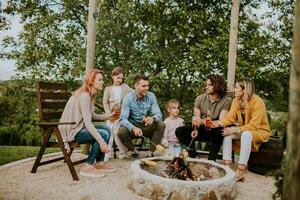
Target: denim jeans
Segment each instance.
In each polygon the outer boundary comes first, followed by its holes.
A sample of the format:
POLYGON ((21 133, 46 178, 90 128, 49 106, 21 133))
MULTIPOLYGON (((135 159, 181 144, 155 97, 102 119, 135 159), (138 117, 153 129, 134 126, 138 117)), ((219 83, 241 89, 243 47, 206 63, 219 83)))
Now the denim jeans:
POLYGON ((176 156, 177 157, 179 157, 179 155, 182 149, 182 145, 180 144, 169 144, 167 149, 165 151, 165 156, 169 157, 173 157, 172 158, 176 156))
MULTIPOLYGON (((75 141, 76 141, 81 144, 91 144, 92 146, 87 159, 86 163, 93 165, 96 159, 97 163, 99 161, 103 161, 104 159, 104 155, 105 155, 102 151, 101 153, 100 145, 90 133, 87 129, 83 128, 75 135, 75 141)), ((95 127, 97 131, 101 136, 106 143, 108 144, 110 136, 110 129, 105 125, 95 125, 95 127)))
MULTIPOLYGON (((223 142, 223 138, 222 133, 223 128, 219 128, 207 129, 203 126, 198 127, 198 135, 193 141, 191 145, 191 148, 188 150, 189 152, 190 157, 194 157, 197 155, 196 150, 196 149, 192 147, 196 146, 194 144, 195 141, 211 141, 212 143, 209 152, 208 160, 212 160, 216 161, 218 153, 221 147, 223 142)), ((192 141, 191 133, 193 129, 191 125, 185 125, 187 126, 177 128, 175 132, 176 136, 180 142, 182 144, 186 146, 187 147, 189 146, 191 141, 192 141)))

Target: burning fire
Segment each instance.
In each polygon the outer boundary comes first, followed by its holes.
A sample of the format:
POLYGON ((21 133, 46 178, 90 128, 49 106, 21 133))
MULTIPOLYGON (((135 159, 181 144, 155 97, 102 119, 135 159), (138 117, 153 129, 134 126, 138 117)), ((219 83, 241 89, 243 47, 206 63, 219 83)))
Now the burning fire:
POLYGON ((188 153, 186 150, 182 150, 182 151, 179 156, 180 157, 174 157, 174 158, 170 164, 168 165, 166 170, 165 171, 168 176, 173 179, 175 178, 183 180, 194 180, 194 177, 192 172, 189 166, 189 162, 187 162, 186 158, 188 157, 188 153))

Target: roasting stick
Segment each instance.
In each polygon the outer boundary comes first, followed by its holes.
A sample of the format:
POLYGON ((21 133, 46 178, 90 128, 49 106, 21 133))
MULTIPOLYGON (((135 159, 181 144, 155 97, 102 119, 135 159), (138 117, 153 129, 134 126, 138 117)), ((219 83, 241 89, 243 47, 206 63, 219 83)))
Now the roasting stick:
MULTIPOLYGON (((158 151, 164 151, 164 148, 160 145, 158 145, 154 143, 148 138, 144 137, 146 136, 141 135, 141 136, 155 146, 158 151)), ((158 164, 154 161, 148 160, 141 160, 142 162, 149 166, 155 166, 158 164)))
POLYGON ((142 135, 141 136, 155 146, 158 151, 164 151, 164 147, 161 145, 153 143, 150 139, 142 135))
MULTIPOLYGON (((195 138, 192 138, 192 139, 188 147, 188 150, 190 150, 190 148, 195 138)), ((195 125, 194 128, 193 132, 197 131, 197 127, 195 125)))
POLYGON ((155 146, 157 145, 154 143, 148 138, 142 135, 141 136, 155 146))
POLYGON ((192 139, 188 147, 188 150, 190 150, 190 148, 195 138, 192 138, 192 139))

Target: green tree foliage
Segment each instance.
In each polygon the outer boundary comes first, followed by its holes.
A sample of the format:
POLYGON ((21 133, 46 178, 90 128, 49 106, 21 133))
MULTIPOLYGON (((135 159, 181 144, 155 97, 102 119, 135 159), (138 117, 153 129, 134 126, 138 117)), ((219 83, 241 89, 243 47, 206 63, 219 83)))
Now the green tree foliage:
MULTIPOLYGON (((191 1, 173 0, 148 0, 142 1, 108 0, 98 1, 96 51, 96 66, 103 69, 107 77, 114 66, 121 66, 125 69, 127 81, 132 86, 132 78, 138 73, 142 72, 150 76, 151 90, 155 92, 162 107, 169 98, 176 98, 182 103, 184 115, 189 119, 195 97, 202 92, 205 78, 211 73, 218 73, 226 77, 230 18, 230 1, 204 0, 191 1)), ((65 0, 40 0, 36 1, 28 0, 19 1, 15 0, 9 0, 8 5, 2 12, 9 15, 19 14, 25 30, 15 39, 9 37, 3 38, 3 44, 14 50, 7 52, 1 52, 0 57, 16 59, 19 76, 31 79, 73 80, 79 78, 84 72, 87 10, 88 0, 75 1, 65 0)), ((292 1, 288 0, 280 1, 268 1, 272 11, 265 17, 274 15, 278 16, 278 22, 267 27, 259 20, 253 19, 250 11, 266 1, 258 0, 241 0, 239 23, 237 73, 237 77, 249 77, 254 79, 259 93, 271 99, 287 100, 289 67, 290 62, 291 20, 292 1)), ((9 24, 1 17, 1 30, 6 29, 9 24)), ((280 106, 283 111, 288 108, 280 106)))
MULTIPOLYGON (((30 0, 19 1, 15 0, 9 0, 6 7, 2 12, 9 15, 13 15, 17 14, 20 18, 24 30, 19 34, 17 41, 10 37, 3 38, 4 45, 13 49, 10 53, 2 53, 1 56, 11 59, 15 59, 18 73, 20 78, 33 79, 59 79, 66 80, 73 79, 83 74, 84 69, 85 55, 86 16, 87 10, 87 3, 83 0, 73 1, 67 0, 63 1, 47 0, 49 1, 41 0, 36 1, 30 0)), ((2 22, 2 29, 7 28, 8 23, 2 22)))
POLYGON ((264 36, 266 32, 270 35, 266 42, 266 48, 263 50, 266 52, 262 52, 261 57, 265 57, 267 62, 264 61, 261 73, 256 85, 259 91, 261 91, 266 94, 267 98, 271 100, 269 104, 269 109, 277 110, 287 112, 288 103, 289 83, 289 78, 291 62, 291 49, 293 25, 294 12, 295 0, 283 0, 279 1, 270 0, 266 2, 271 9, 271 10, 264 15, 264 20, 265 22, 261 29, 264 36))
MULTIPOLYGON (((217 73, 226 77, 230 18, 230 1, 226 0, 145 0, 141 1, 111 0, 98 1, 96 52, 96 67, 105 69, 106 79, 114 66, 121 66, 125 69, 127 81, 131 86, 133 77, 140 72, 150 76, 151 90, 155 92, 162 108, 167 99, 176 98, 182 103, 182 113, 186 120, 190 120, 193 103, 196 96, 203 91, 204 78, 211 73, 217 73)), ((84 72, 86 52, 86 28, 88 0, 9 0, 6 8, 0 8, 0 31, 9 29, 9 22, 7 16, 18 15, 24 28, 17 39, 8 36, 2 39, 2 44, 8 51, 0 51, 0 58, 16 59, 17 79, 34 80, 38 79, 61 80, 67 81, 74 85, 84 72)), ((268 98, 268 108, 274 110, 287 111, 289 68, 291 64, 291 47, 294 0, 243 0, 240 7, 238 45, 237 72, 236 78, 246 77, 255 80, 256 90, 259 94, 268 98), (266 2, 271 10, 260 20, 254 19, 250 10, 266 2)), ((33 87, 33 82, 21 81, 12 81, 0 85, 0 144, 28 144, 33 145, 38 143, 39 137, 38 128, 35 124, 37 117, 33 87)), ((283 172, 277 176, 279 189, 275 196, 280 197, 283 172)), ((101 94, 97 101, 102 103, 101 94)))
POLYGON ((12 81, 2 82, 0 85, 0 109, 1 114, 0 119, 0 145, 38 145, 40 140, 39 135, 39 130, 36 124, 37 124, 36 96, 33 87, 32 81, 18 81, 12 81))
MULTIPOLYGON (((131 77, 138 73, 143 72, 151 76, 152 88, 162 102, 174 97, 180 100, 185 108, 191 109, 195 96, 202 91, 204 78, 211 73, 218 73, 225 76, 227 71, 227 61, 230 15, 230 1, 184 1, 162 0, 160 1, 133 1, 128 2, 118 1, 105 1, 99 5, 100 11, 97 36, 98 41, 97 48, 97 61, 107 72, 117 65, 123 66, 131 77)), ((262 95, 272 99, 280 97, 279 106, 280 110, 286 110, 287 94, 288 88, 287 79, 289 71, 290 56, 283 52, 286 47, 290 47, 290 43, 285 43, 273 34, 281 28, 277 27, 272 32, 259 21, 251 19, 251 9, 258 6, 263 1, 243 1, 240 8, 237 71, 237 77, 250 77, 255 80, 258 92, 262 95), (280 103, 284 99, 283 107, 280 103), (278 60, 282 61, 279 65, 278 60)), ((281 10, 285 11, 285 5, 279 8, 272 5, 275 11, 281 10)), ((290 35, 285 35, 287 42, 290 35)))

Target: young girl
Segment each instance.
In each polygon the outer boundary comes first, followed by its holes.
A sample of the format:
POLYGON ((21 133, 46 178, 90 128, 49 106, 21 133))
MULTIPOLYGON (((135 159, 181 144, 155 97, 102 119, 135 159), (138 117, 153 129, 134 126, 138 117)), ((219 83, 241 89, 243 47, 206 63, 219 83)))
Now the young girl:
POLYGON ((164 121, 166 127, 164 132, 164 136, 162 140, 162 143, 165 147, 169 147, 166 151, 166 155, 169 156, 178 156, 181 151, 181 146, 175 134, 175 130, 179 127, 184 126, 184 121, 182 118, 178 117, 180 104, 176 99, 172 99, 167 102, 166 107, 166 112, 168 116, 164 121))
POLYGON ((119 149, 119 153, 118 157, 121 159, 125 157, 127 149, 126 148, 121 142, 118 136, 117 137, 117 133, 119 126, 119 122, 120 110, 122 102, 124 97, 131 89, 125 82, 124 84, 124 76, 123 69, 119 67, 117 67, 113 69, 111 73, 109 86, 105 88, 103 100, 103 104, 105 112, 105 113, 109 115, 114 111, 116 113, 111 120, 107 120, 106 125, 110 127, 112 131, 112 136, 109 143, 110 152, 105 156, 105 161, 107 161, 112 153, 112 149, 111 149, 113 141, 114 140, 119 149))

